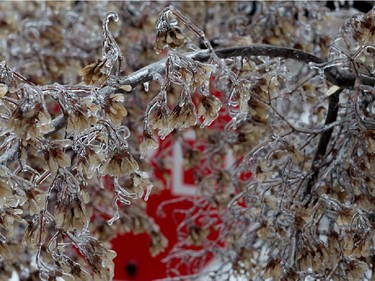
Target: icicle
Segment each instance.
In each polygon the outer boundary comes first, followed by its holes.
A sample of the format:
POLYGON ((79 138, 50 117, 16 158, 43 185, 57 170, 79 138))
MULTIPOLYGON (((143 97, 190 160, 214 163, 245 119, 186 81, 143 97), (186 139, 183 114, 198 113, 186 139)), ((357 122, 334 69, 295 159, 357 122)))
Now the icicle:
POLYGON ((154 185, 150 184, 147 186, 146 194, 144 196, 144 200, 147 201, 148 201, 149 196, 151 193, 153 186, 154 185))
POLYGON ((149 91, 149 82, 145 82, 143 85, 144 87, 144 91, 147 92, 149 91))

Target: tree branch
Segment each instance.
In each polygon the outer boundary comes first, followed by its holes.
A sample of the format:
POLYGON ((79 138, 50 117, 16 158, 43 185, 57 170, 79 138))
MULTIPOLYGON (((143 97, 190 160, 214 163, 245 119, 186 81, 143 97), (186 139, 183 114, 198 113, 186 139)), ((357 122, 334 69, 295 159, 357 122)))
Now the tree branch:
MULTIPOLYGON (((308 181, 305 189, 303 193, 303 199, 311 195, 312 188, 316 182, 319 174, 319 168, 321 161, 324 157, 326 153, 328 145, 332 135, 334 127, 333 127, 328 130, 324 131, 321 135, 318 145, 317 149, 314 156, 311 167, 312 172, 313 172, 308 181)), ((339 101, 339 94, 344 90, 341 88, 334 93, 329 97, 329 102, 328 111, 325 122, 325 126, 330 124, 336 121, 338 115, 339 101)), ((307 204, 310 202, 311 198, 305 203, 307 204)))
MULTIPOLYGON (((215 50, 215 54, 220 58, 259 56, 279 57, 289 59, 293 59, 307 64, 311 63, 320 64, 326 63, 326 60, 300 50, 291 48, 260 44, 254 44, 254 45, 242 47, 235 47, 215 50)), ((107 81, 107 85, 98 90, 105 94, 113 93, 120 85, 129 85, 133 88, 141 84, 155 80, 157 75, 163 75, 165 70, 165 63, 166 58, 146 66, 135 72, 127 76, 123 77, 112 78, 107 81)), ((356 75, 350 72, 341 70, 336 66, 331 66, 324 69, 327 80, 342 88, 353 89, 356 75)), ((205 62, 209 60, 211 55, 209 50, 202 50, 184 54, 187 57, 200 62, 205 62)), ((13 155, 18 151, 18 146, 15 146, 9 151, 0 156, 0 164, 6 165, 18 158, 13 155)), ((48 136, 52 133, 64 127, 66 123, 64 116, 58 116, 54 122, 55 130, 47 135, 48 136)), ((362 84, 373 87, 375 86, 375 78, 363 75, 360 76, 362 84)), ((324 138, 328 137, 328 141, 333 130, 328 130, 323 135, 321 140, 324 144, 324 138)))
POLYGON ((19 147, 20 145, 18 141, 12 146, 12 147, 3 154, 0 157, 0 165, 5 166, 9 165, 11 163, 20 157, 19 147))
POLYGON ((303 62, 307 64, 313 62, 311 63, 321 64, 326 62, 326 60, 320 58, 300 50, 291 48, 275 46, 272 45, 258 44, 242 47, 236 47, 214 50, 218 57, 222 58, 237 57, 258 56, 279 57, 288 59, 292 59, 303 62))
MULTIPOLYGON (((254 45, 242 47, 235 47, 215 50, 216 55, 220 58, 259 56, 267 56, 275 58, 279 57, 299 61, 308 64, 312 63, 319 64, 324 64, 328 62, 326 60, 300 50, 291 48, 260 44, 254 44, 254 45)), ((125 77, 120 77, 110 80, 107 84, 114 87, 121 85, 131 85, 133 88, 138 85, 153 80, 156 74, 162 75, 164 73, 165 65, 165 59, 164 59, 149 65, 125 77)), ((340 70, 338 66, 329 66, 324 69, 324 73, 328 81, 342 88, 354 89, 355 80, 357 77, 353 72, 340 70)), ((210 58, 210 54, 209 50, 200 50, 200 51, 189 53, 185 53, 185 56, 200 62, 207 62, 210 58)), ((360 74, 361 84, 373 87, 375 86, 375 78, 360 74)))

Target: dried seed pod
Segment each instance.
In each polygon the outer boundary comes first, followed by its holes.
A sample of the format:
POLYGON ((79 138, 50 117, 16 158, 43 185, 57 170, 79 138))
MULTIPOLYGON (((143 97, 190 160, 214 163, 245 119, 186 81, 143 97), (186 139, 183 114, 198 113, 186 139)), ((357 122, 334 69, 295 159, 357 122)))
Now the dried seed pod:
POLYGON ((80 72, 81 78, 82 76, 82 81, 87 85, 89 85, 102 86, 107 79, 107 77, 105 73, 105 65, 106 61, 105 60, 99 59, 99 60, 84 67, 80 72))
POLYGON ((214 96, 210 95, 204 96, 206 95, 202 96, 201 96, 199 105, 198 106, 198 118, 201 117, 205 118, 203 123, 202 123, 201 127, 205 127, 211 125, 211 124, 219 115, 219 109, 220 111, 222 105, 219 99, 214 96))
POLYGON ((105 174, 109 174, 108 175, 121 177, 122 176, 127 175, 139 169, 138 163, 137 162, 134 158, 129 152, 128 150, 122 149, 120 150, 114 151, 110 153, 108 158, 106 162, 100 167, 100 171, 105 174))
POLYGON ((169 116, 168 121, 168 127, 172 129, 182 129, 187 128, 193 126, 195 126, 197 122, 197 117, 195 108, 194 104, 190 101, 181 106, 179 104, 174 108, 169 116))

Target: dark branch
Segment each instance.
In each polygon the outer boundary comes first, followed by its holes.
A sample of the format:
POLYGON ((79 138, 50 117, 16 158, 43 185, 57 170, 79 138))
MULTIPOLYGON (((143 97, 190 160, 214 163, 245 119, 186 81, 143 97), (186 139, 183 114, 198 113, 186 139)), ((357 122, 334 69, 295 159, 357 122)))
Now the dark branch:
POLYGON ((311 63, 321 64, 326 62, 325 60, 305 52, 300 50, 291 48, 274 46, 272 45, 267 45, 263 44, 259 45, 254 45, 243 47, 237 47, 222 49, 214 50, 218 57, 222 58, 237 57, 239 56, 243 57, 252 56, 268 56, 273 58, 278 57, 289 59, 293 59, 299 61, 307 63, 311 63))
MULTIPOLYGON (((311 168, 312 174, 309 179, 303 194, 303 199, 304 199, 311 195, 312 189, 316 182, 319 174, 319 167, 326 153, 328 145, 332 135, 334 127, 333 127, 325 131, 321 134, 317 149, 314 156, 311 168)), ((339 96, 343 89, 341 88, 329 97, 329 104, 328 111, 325 122, 325 126, 331 124, 336 121, 338 115, 339 101, 339 96)), ((311 201, 308 199, 307 204, 311 201)))

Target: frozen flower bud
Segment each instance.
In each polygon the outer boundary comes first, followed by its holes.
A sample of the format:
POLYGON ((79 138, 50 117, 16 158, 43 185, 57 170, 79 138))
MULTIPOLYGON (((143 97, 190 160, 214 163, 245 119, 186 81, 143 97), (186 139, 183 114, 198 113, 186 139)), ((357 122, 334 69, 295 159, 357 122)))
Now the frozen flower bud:
POLYGON ((142 141, 139 147, 139 149, 142 155, 142 157, 144 157, 146 152, 149 150, 158 148, 159 145, 157 140, 153 137, 151 133, 146 130, 143 133, 142 141))
POLYGON ((196 225, 189 227, 189 236, 191 240, 193 245, 197 246, 202 244, 202 242, 206 240, 209 233, 208 231, 209 230, 202 227, 196 225))
MULTIPOLYGON (((97 281, 102 280, 112 280, 114 273, 114 265, 113 260, 116 256, 116 252, 109 250, 99 241, 92 237, 78 237, 84 241, 84 242, 77 243, 77 247, 81 254, 83 255, 93 271, 93 277, 91 280, 97 281)), ((79 238, 73 237, 77 240, 79 238)))
POLYGON ((139 197, 141 197, 144 193, 145 189, 146 190, 145 197, 144 195, 144 200, 147 201, 150 194, 152 190, 153 186, 149 178, 148 172, 141 172, 136 172, 134 173, 132 178, 134 187, 140 189, 140 192, 139 197))
POLYGON ((22 218, 19 216, 24 212, 20 209, 15 209, 9 208, 4 205, 0 212, 0 222, 1 222, 0 226, 0 230, 1 230, 0 234, 5 236, 10 237, 14 236, 17 229, 17 225, 22 222, 22 218))
POLYGON ((69 167, 71 163, 71 160, 69 156, 63 152, 63 148, 61 145, 57 144, 52 144, 50 148, 44 153, 45 161, 46 159, 49 168, 52 173, 56 173, 59 167, 66 168, 64 167, 69 167))
POLYGON ((219 115, 219 111, 222 105, 220 101, 217 97, 210 95, 206 96, 201 96, 200 102, 198 108, 198 117, 202 117, 204 118, 204 122, 202 123, 201 127, 209 126, 219 115))
POLYGON ((112 94, 108 96, 110 97, 106 97, 104 103, 103 108, 105 115, 105 119, 112 121, 115 125, 120 125, 122 122, 123 117, 127 116, 127 110, 120 103, 124 101, 124 97, 123 94, 112 94))
POLYGON ((180 28, 176 26, 169 26, 169 28, 162 29, 157 31, 156 37, 154 45, 154 48, 157 53, 160 53, 165 47, 169 47, 170 49, 174 50, 185 45, 187 41, 186 36, 180 28))
POLYGON ((168 240, 165 238, 166 237, 159 232, 153 231, 152 230, 151 235, 150 252, 152 257, 154 257, 165 250, 168 245, 168 240))
POLYGON ((281 276, 282 272, 282 269, 281 264, 279 259, 270 259, 266 267, 264 275, 265 278, 273 278, 273 280, 279 280, 281 276))
POLYGON ((91 125, 96 123, 97 119, 95 115, 98 109, 99 108, 94 105, 93 105, 91 101, 87 99, 83 99, 78 105, 77 103, 73 109, 72 107, 67 118, 67 129, 66 129, 68 133, 75 132, 81 132, 85 130, 91 126, 91 125))
POLYGON ((120 149, 122 150, 118 150, 111 153, 108 159, 100 169, 104 174, 108 174, 112 176, 120 176, 118 177, 124 176, 133 172, 139 169, 139 165, 138 164, 131 154, 126 150, 124 149, 120 149))
POLYGON ((174 108, 169 117, 168 122, 168 127, 172 129, 174 128, 179 129, 187 128, 193 126, 197 123, 197 117, 194 104, 190 101, 181 106, 179 104, 174 108))
POLYGON ((45 108, 41 103, 36 103, 31 107, 23 111, 21 107, 17 107, 12 113, 7 125, 12 130, 21 138, 25 140, 35 139, 42 136, 47 133, 53 130, 54 128, 51 124, 51 116, 45 108))
POLYGON ((87 146, 86 146, 84 150, 78 157, 79 157, 77 163, 77 170, 78 170, 84 173, 84 175, 88 178, 92 178, 94 175, 97 169, 100 165, 102 162, 104 158, 103 152, 99 147, 87 146))
POLYGON ((368 265, 364 262, 358 260, 354 260, 354 259, 349 262, 346 263, 346 267, 345 270, 347 279, 350 281, 362 280, 362 277, 363 279, 365 273, 369 270, 368 265))
POLYGON ((194 66, 195 66, 194 70, 192 74, 192 77, 188 77, 189 81, 190 89, 192 92, 197 88, 203 84, 208 82, 211 76, 211 74, 214 70, 214 66, 207 64, 198 62, 194 62, 194 66))
POLYGON ((107 76, 104 74, 105 62, 107 62, 100 59, 99 60, 84 67, 80 72, 81 78, 82 76, 82 81, 87 85, 89 85, 102 86, 107 79, 107 76))
POLYGON ((337 221, 336 221, 338 225, 342 227, 350 224, 354 215, 353 210, 350 208, 343 208, 338 211, 337 221))
POLYGON ((67 200, 58 202, 57 207, 54 214, 57 227, 62 228, 67 231, 72 230, 82 229, 84 227, 86 220, 85 210, 83 209, 83 205, 81 201, 77 198, 73 198, 72 200, 67 200))
POLYGON ((43 209, 45 200, 46 194, 39 190, 34 188, 33 188, 26 191, 25 190, 25 194, 27 198, 27 200, 24 205, 24 209, 28 210, 28 211, 30 215, 39 214, 42 209, 43 209))
POLYGON ((149 123, 153 130, 159 130, 158 134, 162 140, 163 139, 170 133, 170 131, 168 127, 169 109, 167 106, 166 106, 158 106, 153 114, 149 118, 149 123))
POLYGON ((66 264, 62 263, 61 264, 61 265, 66 272, 63 273, 63 278, 61 278, 65 281, 74 281, 78 280, 85 281, 91 281, 92 279, 90 275, 84 270, 83 270, 79 264, 75 263, 71 260, 70 259, 66 261, 66 264), (64 267, 65 265, 65 269, 64 267))

